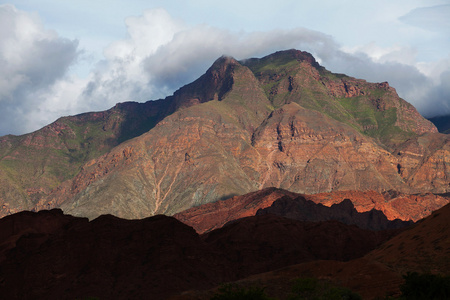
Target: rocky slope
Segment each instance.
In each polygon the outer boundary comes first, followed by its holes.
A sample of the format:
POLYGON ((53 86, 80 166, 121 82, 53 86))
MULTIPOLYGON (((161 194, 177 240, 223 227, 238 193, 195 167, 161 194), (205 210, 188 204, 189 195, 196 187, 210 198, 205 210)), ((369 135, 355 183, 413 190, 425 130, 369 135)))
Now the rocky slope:
MULTIPOLYGON (((450 137, 439 133, 431 123, 423 118, 386 83, 371 83, 328 71, 319 65, 309 53, 293 50, 274 53, 266 57, 239 62, 229 57, 222 57, 199 79, 175 92, 173 96, 157 102, 159 106, 142 115, 137 122, 132 117, 121 119, 116 128, 127 128, 114 134, 110 146, 89 155, 80 150, 82 159, 71 162, 69 148, 58 151, 67 160, 60 166, 61 161, 52 156, 45 156, 32 170, 15 166, 11 161, 28 166, 23 157, 29 157, 29 147, 17 148, 15 156, 4 155, 0 166, 2 215, 24 208, 38 209, 60 207, 72 214, 94 218, 101 214, 108 213, 127 218, 141 218, 160 213, 173 214, 191 207, 274 186, 295 192, 309 194, 345 190, 374 190, 378 192, 396 190, 405 193, 442 193, 450 191, 450 137), (39 176, 39 170, 70 170, 56 179, 46 174, 39 176), (35 188, 39 196, 33 197, 35 188)), ((90 136, 77 136, 78 145, 85 145, 90 136)))
MULTIPOLYGON (((292 280, 297 278, 312 277, 328 280, 356 291, 365 299, 382 299, 401 295, 399 287, 403 282, 402 276, 409 272, 430 273, 450 276, 450 269, 448 257, 450 250, 449 228, 450 212, 450 204, 436 211, 430 216, 397 235, 363 257, 346 262, 329 260, 323 260, 304 263, 265 273, 257 274, 233 283, 240 287, 262 287, 269 296, 287 300, 292 286, 292 280)), ((200 300, 209 299, 216 293, 217 289, 203 291, 198 290, 186 292, 170 299, 186 300, 195 299, 200 300)))
POLYGON ((417 195, 408 195, 396 193, 378 193, 374 191, 340 191, 308 195, 299 194, 276 188, 267 188, 262 190, 224 200, 197 206, 173 215, 180 221, 193 227, 197 232, 202 233, 219 228, 232 221, 249 216, 253 216, 264 211, 296 219, 315 221, 334 219, 349 224, 359 224, 362 228, 375 229, 394 227, 396 226, 386 221, 398 219, 406 221, 417 221, 429 215, 433 211, 450 203, 450 195, 435 195, 431 194, 417 195), (318 207, 312 203, 325 205, 318 207))
POLYGON ((87 113, 75 116, 61 118, 49 125, 35 132, 21 136, 8 135, 0 138, 0 204, 0 215, 5 215, 27 209, 32 209, 41 198, 49 194, 52 190, 63 182, 74 177, 85 163, 100 156, 126 140, 139 135, 149 130, 159 121, 173 110, 169 107, 173 101, 167 99, 163 101, 150 101, 146 103, 122 103, 107 111, 101 112, 87 113))
POLYGON ((258 210, 264 208, 269 207, 277 200, 287 195, 293 199, 299 195, 285 190, 273 188, 267 188, 262 190, 239 196, 235 196, 226 200, 209 203, 191 208, 174 215, 175 218, 184 223, 194 228, 200 234, 219 228, 232 221, 243 218, 256 215, 258 210))
POLYGON ((429 273, 450 275, 450 263, 449 259, 450 247, 450 237, 449 233, 450 223, 450 204, 436 211, 431 215, 420 221, 409 229, 400 234, 387 242, 381 247, 367 255, 367 258, 380 262, 402 273, 409 272, 429 273))
POLYGON ((140 220, 125 220, 109 215, 102 216, 90 222, 85 218, 79 218, 63 215, 61 209, 35 213, 23 212, 0 219, 0 294, 6 299, 75 299, 93 297, 104 299, 142 299, 146 298, 163 299, 189 289, 208 289, 221 283, 280 268, 293 264, 319 259, 347 260, 362 256, 388 238, 392 233, 367 231, 337 222, 312 223, 296 221, 274 216, 260 216, 246 218, 201 237, 191 228, 171 217, 156 216, 140 220))

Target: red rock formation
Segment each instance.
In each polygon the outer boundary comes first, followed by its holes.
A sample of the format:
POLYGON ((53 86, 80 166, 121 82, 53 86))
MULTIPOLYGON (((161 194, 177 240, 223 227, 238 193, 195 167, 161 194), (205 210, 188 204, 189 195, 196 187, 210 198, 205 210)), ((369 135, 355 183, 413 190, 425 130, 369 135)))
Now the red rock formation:
POLYGON ((174 215, 175 218, 184 223, 194 228, 197 232, 201 234, 221 227, 227 223, 245 217, 254 216, 259 209, 265 208, 271 206, 273 202, 285 196, 290 196, 294 198, 298 195, 285 190, 273 188, 268 188, 263 190, 240 196, 236 196, 225 200, 206 204, 192 208, 174 215))
POLYGON ((382 212, 390 220, 400 219, 406 221, 417 221, 427 216, 432 212, 450 203, 450 197, 443 195, 423 194, 425 195, 410 195, 395 193, 387 193, 383 194, 372 191, 360 192, 362 191, 338 191, 330 193, 324 193, 309 195, 297 194, 283 190, 272 188, 268 188, 260 191, 251 193, 241 196, 236 196, 226 200, 207 204, 194 207, 182 212, 175 214, 174 217, 186 224, 193 227, 197 232, 202 233, 218 228, 229 222, 248 216, 254 216, 258 210, 268 208, 276 201, 284 197, 288 197, 294 199, 298 197, 302 197, 315 203, 319 203, 329 207, 342 202, 346 199, 351 200, 357 211, 361 213, 370 211, 374 209, 382 212))

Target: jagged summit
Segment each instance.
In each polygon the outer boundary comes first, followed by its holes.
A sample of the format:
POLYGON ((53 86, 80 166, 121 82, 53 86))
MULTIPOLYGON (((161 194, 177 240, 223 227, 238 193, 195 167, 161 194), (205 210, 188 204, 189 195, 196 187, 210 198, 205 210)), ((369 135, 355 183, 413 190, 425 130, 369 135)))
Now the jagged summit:
POLYGON ((226 93, 230 90, 233 84, 233 71, 235 66, 240 64, 233 58, 228 56, 222 56, 214 62, 212 66, 199 78, 193 82, 181 88, 175 92, 173 96, 175 100, 176 108, 186 107, 200 103, 202 103, 216 99, 217 100, 221 100, 226 93))

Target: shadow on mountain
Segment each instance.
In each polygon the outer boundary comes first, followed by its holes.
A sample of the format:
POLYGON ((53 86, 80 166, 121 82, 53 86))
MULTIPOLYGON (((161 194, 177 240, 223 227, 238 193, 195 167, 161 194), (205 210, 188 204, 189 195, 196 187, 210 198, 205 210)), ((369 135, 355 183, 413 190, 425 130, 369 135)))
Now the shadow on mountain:
POLYGON ((341 203, 333 204, 330 208, 321 204, 317 204, 300 196, 294 199, 290 197, 285 196, 275 201, 270 207, 268 207, 257 211, 256 215, 264 215, 269 214, 281 216, 291 219, 303 221, 311 221, 313 222, 335 220, 350 225, 355 225, 363 229, 375 230, 396 229, 403 228, 411 225, 415 222, 409 221, 403 221, 398 219, 391 221, 387 219, 383 212, 373 209, 366 212, 358 212, 355 208, 350 199, 344 199, 341 203))
POLYGON ((125 141, 141 135, 150 130, 160 121, 173 112, 170 107, 171 103, 171 97, 169 97, 164 100, 149 101, 144 103, 130 102, 120 103, 115 106, 115 108, 121 111, 124 115, 124 119, 120 126, 119 135, 117 139, 117 145, 125 141))

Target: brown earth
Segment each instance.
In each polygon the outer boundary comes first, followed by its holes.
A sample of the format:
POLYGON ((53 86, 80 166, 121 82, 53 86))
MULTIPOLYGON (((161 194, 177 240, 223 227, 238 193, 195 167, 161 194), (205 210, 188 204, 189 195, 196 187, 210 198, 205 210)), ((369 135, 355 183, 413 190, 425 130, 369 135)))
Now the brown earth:
MULTIPOLYGON (((346 262, 327 260, 322 260, 304 263, 290 266, 273 271, 255 275, 231 283, 237 287, 246 288, 256 287, 263 288, 266 294, 280 300, 288 299, 291 292, 294 280, 298 278, 315 278, 328 281, 338 286, 342 286, 350 289, 361 295, 363 299, 383 299, 387 296, 391 297, 400 296, 400 291, 399 287, 403 282, 402 275, 379 263, 364 258, 360 258, 346 262)), ((218 287, 208 290, 192 290, 170 297, 171 300, 208 300, 218 292, 218 287)))

